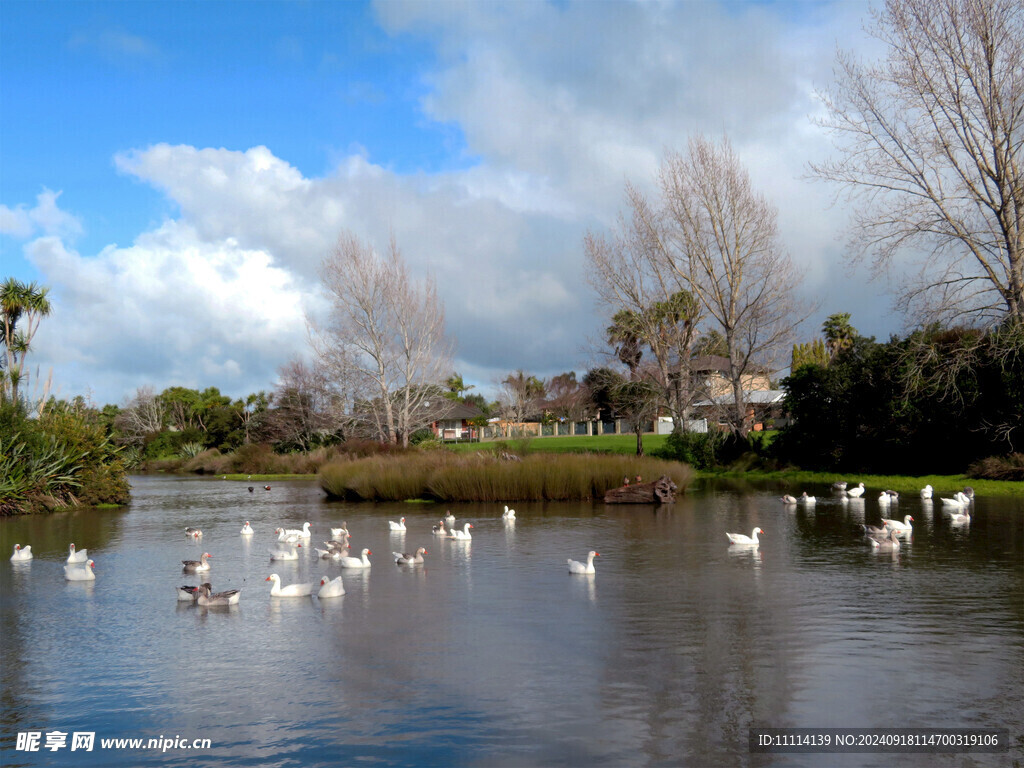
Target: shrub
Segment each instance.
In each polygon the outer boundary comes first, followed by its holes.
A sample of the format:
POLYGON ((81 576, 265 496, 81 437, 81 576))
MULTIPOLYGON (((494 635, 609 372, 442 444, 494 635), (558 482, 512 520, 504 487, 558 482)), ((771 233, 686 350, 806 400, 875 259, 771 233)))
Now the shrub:
POLYGON ((1024 481, 1024 453, 1015 453, 1007 456, 998 456, 988 457, 973 463, 967 473, 970 478, 1016 481, 1024 481))

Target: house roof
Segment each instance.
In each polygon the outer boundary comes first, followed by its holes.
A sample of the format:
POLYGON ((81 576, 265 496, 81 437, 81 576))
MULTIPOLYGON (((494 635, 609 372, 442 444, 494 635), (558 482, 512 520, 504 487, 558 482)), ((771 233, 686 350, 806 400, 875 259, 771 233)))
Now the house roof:
MULTIPOLYGON (((769 405, 781 403, 785 396, 784 390, 745 390, 743 394, 744 400, 747 404, 754 405, 769 405)), ((734 403, 734 397, 731 392, 715 398, 701 401, 694 403, 694 407, 706 407, 716 405, 729 405, 734 403)))
POLYGON ((442 420, 452 420, 473 419, 483 415, 482 411, 476 405, 454 402, 452 402, 450 407, 446 408, 442 420))

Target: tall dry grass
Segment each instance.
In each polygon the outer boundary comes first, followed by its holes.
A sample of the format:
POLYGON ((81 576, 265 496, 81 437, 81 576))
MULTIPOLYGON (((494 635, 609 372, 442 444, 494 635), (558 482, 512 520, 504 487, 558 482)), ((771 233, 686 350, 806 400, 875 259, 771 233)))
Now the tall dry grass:
POLYGON ((331 461, 320 468, 320 485, 330 496, 352 500, 394 501, 415 498, 432 498, 441 501, 556 501, 601 498, 607 490, 621 486, 624 478, 640 475, 650 481, 667 474, 683 492, 691 481, 693 472, 684 464, 647 457, 639 458, 617 455, 575 454, 570 455, 536 454, 527 456, 520 461, 509 461, 484 454, 454 454, 445 452, 430 453, 331 461))

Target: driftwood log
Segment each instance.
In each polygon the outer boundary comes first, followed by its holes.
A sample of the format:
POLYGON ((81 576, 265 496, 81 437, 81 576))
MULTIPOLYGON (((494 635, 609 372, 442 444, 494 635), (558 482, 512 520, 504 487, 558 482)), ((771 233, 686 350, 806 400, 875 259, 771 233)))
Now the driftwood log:
POLYGON ((626 485, 607 491, 604 497, 604 503, 641 504, 672 503, 675 499, 676 484, 664 475, 656 481, 626 485))

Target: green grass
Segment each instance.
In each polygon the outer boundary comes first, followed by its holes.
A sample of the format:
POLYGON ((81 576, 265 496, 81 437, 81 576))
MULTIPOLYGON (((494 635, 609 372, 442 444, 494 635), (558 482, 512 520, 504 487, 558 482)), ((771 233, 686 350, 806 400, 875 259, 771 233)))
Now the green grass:
POLYGON ((705 471, 697 473, 697 487, 714 480, 740 481, 781 490, 801 492, 807 486, 818 488, 831 485, 835 481, 844 480, 853 485, 863 481, 866 489, 865 498, 877 497, 882 490, 894 490, 902 494, 915 494, 927 484, 932 485, 936 499, 942 496, 949 496, 967 486, 973 487, 977 494, 985 496, 999 496, 1024 497, 1024 483, 970 478, 964 475, 929 475, 925 476, 875 475, 848 473, 797 471, 780 471, 714 472, 705 471))

